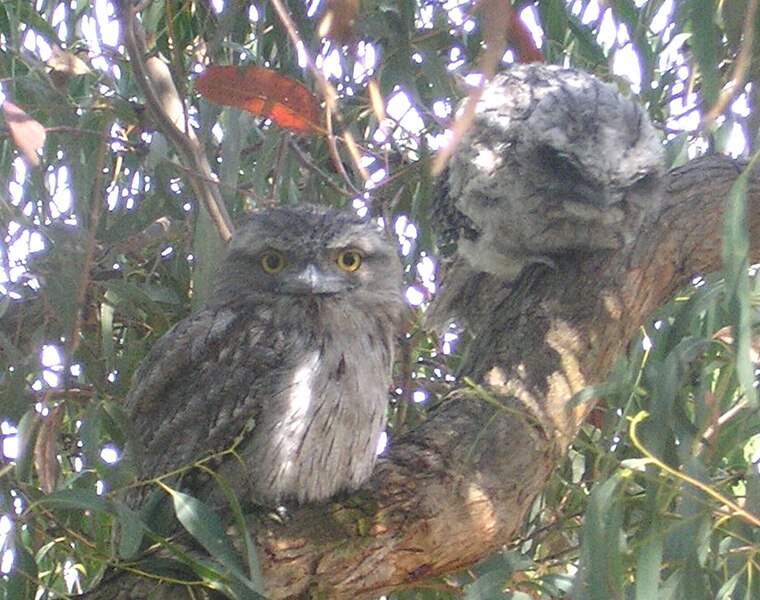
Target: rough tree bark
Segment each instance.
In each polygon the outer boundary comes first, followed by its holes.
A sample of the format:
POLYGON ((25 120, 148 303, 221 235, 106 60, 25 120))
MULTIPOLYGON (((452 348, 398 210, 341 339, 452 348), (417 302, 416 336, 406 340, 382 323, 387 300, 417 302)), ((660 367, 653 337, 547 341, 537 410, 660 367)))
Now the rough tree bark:
MULTIPOLYGON (((518 279, 507 284, 483 281, 476 310, 487 319, 473 319, 474 342, 465 373, 482 382, 498 400, 495 405, 472 391, 460 390, 431 415, 425 423, 393 443, 366 486, 351 498, 295 510, 283 524, 259 515, 250 515, 250 528, 256 535, 268 590, 272 599, 299 598, 367 599, 473 564, 513 539, 529 506, 561 459, 594 402, 572 405, 568 400, 582 388, 604 381, 615 357, 625 350, 632 334, 648 315, 695 275, 719 269, 722 204, 743 165, 719 156, 691 161, 640 193, 655 195, 659 210, 641 215, 640 224, 620 248, 591 251, 579 250, 552 257, 553 265, 529 265, 518 279)), ((753 258, 760 259, 760 171, 750 185, 749 214, 753 258)), ((110 597, 106 585, 98 597, 110 597)))

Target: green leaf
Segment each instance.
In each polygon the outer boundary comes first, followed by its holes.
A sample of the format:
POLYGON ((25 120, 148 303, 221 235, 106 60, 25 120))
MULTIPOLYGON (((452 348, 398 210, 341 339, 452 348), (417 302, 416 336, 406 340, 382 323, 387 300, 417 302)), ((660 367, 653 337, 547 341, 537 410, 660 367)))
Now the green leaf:
POLYGON ((51 26, 40 14, 36 9, 35 5, 31 2, 15 2, 18 20, 39 35, 45 36, 50 44, 54 43, 58 41, 58 36, 56 32, 51 26))
POLYGON ((493 571, 478 578, 473 584, 466 586, 464 597, 465 600, 497 600, 501 599, 506 600, 511 596, 504 589, 509 578, 508 574, 496 571, 493 571))
POLYGON ((102 404, 98 401, 90 402, 81 424, 80 431, 82 446, 82 451, 88 467, 92 467, 100 461, 100 442, 102 430, 104 414, 102 404))
POLYGON ((115 503, 115 510, 120 524, 117 553, 120 558, 124 559, 128 559, 134 556, 140 548, 144 537, 145 526, 139 517, 137 513, 127 506, 120 503, 115 503))
POLYGON ((237 191, 244 137, 243 133, 251 127, 251 120, 248 113, 243 113, 240 109, 228 108, 222 112, 222 121, 225 133, 223 141, 220 180, 220 190, 228 207, 239 198, 237 191))
POLYGON ((635 600, 648 600, 659 597, 659 592, 660 572, 663 550, 663 545, 662 540, 655 531, 650 531, 650 536, 639 550, 636 568, 635 591, 635 600))
POLYGON ((100 337, 104 361, 105 361, 105 369, 110 372, 113 368, 115 355, 114 350, 114 333, 113 328, 114 308, 109 302, 102 302, 100 306, 100 337))
POLYGON ((247 561, 248 571, 251 580, 255 587, 255 591, 263 596, 265 593, 264 581, 256 548, 247 525, 241 506, 234 492, 224 478, 213 472, 216 481, 223 493, 233 514, 239 535, 243 538, 245 554, 247 561))
POLYGON ((74 509, 115 516, 119 522, 118 556, 126 558, 134 555, 139 548, 146 528, 136 512, 127 506, 89 491, 77 489, 67 489, 54 492, 39 498, 36 503, 51 508, 74 509))
POLYGON ((31 409, 22 416, 18 426, 18 435, 17 439, 18 451, 15 468, 15 475, 18 480, 22 482, 31 482, 34 450, 34 446, 41 423, 41 419, 38 412, 34 409, 31 409))
POLYGON ((195 266, 193 278, 193 286, 192 307, 194 311, 203 307, 212 297, 212 279, 219 261, 219 257, 224 253, 224 247, 215 223, 205 207, 200 205, 194 235, 194 244, 195 266))
POLYGON ((721 86, 721 77, 719 69, 719 57, 721 52, 719 32, 715 23, 717 8, 715 0, 691 0, 688 4, 694 35, 691 39, 691 49, 698 63, 701 76, 701 91, 706 109, 710 108, 717 102, 721 86))
POLYGON ((616 474, 605 482, 595 485, 591 494, 581 534, 581 553, 578 580, 572 594, 573 600, 606 600, 623 597, 624 575, 621 549, 622 531, 622 496, 624 480, 621 475, 616 474))
POLYGON ((111 501, 93 492, 75 489, 68 489, 66 490, 61 490, 42 496, 37 500, 37 504, 53 507, 85 510, 89 511, 110 513, 113 512, 113 506, 111 501))
POLYGON ((752 409, 756 409, 758 405, 757 391, 754 387, 754 366, 751 361, 751 328, 754 312, 750 304, 749 259, 749 242, 747 212, 747 193, 748 181, 754 165, 760 154, 756 153, 750 162, 734 183, 725 204, 723 220, 722 251, 723 270, 726 282, 726 302, 735 339, 736 365, 739 381, 752 409))
POLYGON ((232 575, 237 583, 242 584, 255 595, 252 599, 262 597, 256 590, 257 586, 246 577, 243 572, 244 568, 239 556, 235 551, 229 539, 219 516, 194 497, 184 493, 165 486, 166 490, 171 496, 176 516, 182 525, 202 547, 232 575))
POLYGON ((12 35, 11 31, 10 20, 6 9, 3 4, 0 4, 0 31, 6 38, 11 39, 12 35))
POLYGON ((113 303, 118 312, 136 318, 144 317, 143 312, 160 317, 164 314, 156 304, 159 299, 155 286, 141 285, 128 281, 112 280, 104 283, 107 293, 107 300, 113 303))
POLYGON ((14 563, 5 588, 4 598, 7 600, 35 600, 38 587, 38 573, 37 564, 33 557, 26 548, 20 543, 20 536, 13 536, 17 539, 13 547, 14 557, 14 563))

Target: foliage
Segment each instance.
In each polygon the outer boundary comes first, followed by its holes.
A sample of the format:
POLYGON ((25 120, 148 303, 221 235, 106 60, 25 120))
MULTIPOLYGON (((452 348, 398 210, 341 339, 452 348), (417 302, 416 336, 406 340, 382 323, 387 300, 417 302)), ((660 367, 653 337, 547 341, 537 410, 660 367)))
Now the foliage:
MULTIPOLYGON (((128 465, 105 460, 129 432, 119 406, 136 366, 154 341, 208 294, 208 275, 220 251, 215 227, 194 195, 184 163, 145 106, 144 94, 118 40, 116 11, 107 1, 13 0, 0 4, 0 76, 5 97, 46 128, 47 137, 36 167, 20 159, 8 123, 0 132, 0 260, 7 281, 0 283, 0 419, 8 442, 18 429, 19 455, 0 469, 0 511, 10 525, 3 541, 2 584, 6 598, 58 597, 96 584, 110 560, 134 558, 142 543, 167 544, 108 493, 130 480, 128 465)), ((398 598, 592 598, 758 598, 758 528, 730 507, 729 501, 758 516, 758 420, 749 361, 751 315, 756 314, 757 288, 747 289, 743 249, 742 189, 731 200, 736 218, 726 223, 726 280, 702 278, 650 319, 601 389, 607 402, 587 425, 526 520, 523 538, 483 563, 424 589, 397 593, 398 598), (728 325, 741 342, 739 359, 726 335, 715 334, 728 325)), ((339 142, 333 149, 324 135, 295 136, 249 114, 209 104, 193 92, 194 74, 207 64, 261 64, 318 88, 312 73, 299 67, 298 52, 270 1, 206 3, 184 0, 145 2, 142 18, 150 51, 169 63, 188 116, 219 177, 220 189, 233 220, 258 205, 304 201, 341 205, 367 198, 361 167, 370 174, 371 211, 392 225, 401 216, 415 227, 403 237, 409 285, 423 292, 427 282, 417 265, 435 252, 431 230, 429 158, 481 53, 485 21, 503 7, 490 2, 474 17, 472 3, 371 0, 363 2, 343 46, 321 40, 316 26, 326 10, 292 0, 287 6, 307 52, 330 66, 338 100, 334 123, 339 142), (350 154, 349 133, 365 158, 359 166, 350 154), (375 86, 387 109, 385 119, 370 91, 375 86)), ((754 2, 610 0, 607 10, 588 0, 514 2, 534 14, 543 30, 542 49, 547 62, 582 67, 637 93, 663 132, 672 166, 705 152, 748 151, 755 147, 758 60, 741 62, 745 15, 754 2), (621 76, 625 60, 634 61, 633 75, 621 76)), ((425 417, 426 404, 411 401, 417 391, 431 399, 446 390, 457 357, 442 357, 440 344, 422 334, 415 314, 400 368, 392 434, 425 417)), ((196 539, 221 539, 212 563, 176 555, 193 580, 240 597, 261 586, 252 550, 247 565, 231 554, 215 522, 203 518, 204 506, 171 491, 181 521, 196 539)))

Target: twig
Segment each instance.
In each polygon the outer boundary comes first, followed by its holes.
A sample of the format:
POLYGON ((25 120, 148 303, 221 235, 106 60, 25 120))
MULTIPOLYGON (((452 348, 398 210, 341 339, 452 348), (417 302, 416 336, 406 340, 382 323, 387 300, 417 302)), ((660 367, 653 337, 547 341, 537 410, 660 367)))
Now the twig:
POLYGON ((752 61, 752 53, 754 34, 755 20, 758 4, 758 0, 749 0, 746 7, 743 31, 743 39, 740 51, 736 59, 733 77, 724 88, 714 106, 704 116, 702 122, 703 127, 710 124, 725 110, 727 105, 739 91, 744 83, 752 61))
POLYGON ((293 138, 289 136, 289 142, 290 148, 294 153, 299 162, 307 169, 315 173, 326 185, 345 197, 351 196, 352 193, 342 188, 332 179, 334 178, 322 170, 312 161, 306 156, 293 138))
MULTIPOLYGON (((288 35, 295 47, 302 46, 307 67, 315 79, 325 101, 326 107, 327 142, 336 168, 346 180, 348 184, 357 195, 363 193, 354 187, 344 168, 338 154, 334 133, 332 129, 332 114, 339 118, 337 110, 337 92, 318 68, 312 59, 298 33, 294 23, 289 13, 280 0, 271 0, 272 5, 288 35)), ((369 174, 359 161, 360 153, 352 137, 343 136, 355 168, 365 182, 369 181, 369 174)))
MULTIPOLYGON (((326 124, 328 149, 336 170, 342 177, 354 194, 359 195, 361 191, 357 190, 346 171, 339 153, 336 142, 336 138, 333 132, 332 123, 332 111, 328 108, 326 112, 326 124)), ((365 181, 369 178, 367 177, 365 181)))
POLYGON ((274 200, 277 196, 277 190, 282 173, 283 164, 286 154, 286 150, 288 146, 288 138, 291 136, 285 131, 281 136, 277 160, 273 171, 272 182, 272 186, 270 194, 271 199, 274 200))
POLYGON ((433 177, 440 175, 456 147, 474 120, 477 107, 488 81, 494 77, 510 30, 509 17, 514 10, 507 4, 508 12, 501 4, 500 0, 479 0, 476 7, 485 13, 481 20, 485 45, 478 58, 478 65, 480 72, 480 81, 467 98, 451 129, 451 136, 446 146, 441 149, 434 159, 431 168, 431 173, 433 177))
POLYGON ((124 37, 124 42, 137 84, 145 96, 145 103, 159 130, 170 140, 188 171, 191 185, 198 200, 202 202, 212 218, 223 241, 228 242, 232 234, 231 220, 216 183, 209 183, 213 178, 208 161, 197 138, 191 130, 183 131, 179 126, 184 120, 184 111, 173 119, 167 107, 171 104, 181 104, 169 72, 165 65, 157 59, 149 66, 146 61, 147 49, 139 30, 140 25, 136 17, 138 10, 127 0, 117 2, 119 18, 124 37), (159 73, 162 64, 166 73, 159 73), (158 92, 157 87, 161 88, 162 96, 158 92))
POLYGON ((673 477, 687 483, 700 490, 718 502, 732 510, 734 514, 755 527, 760 527, 760 518, 751 513, 702 482, 687 475, 671 467, 657 458, 646 449, 639 438, 637 432, 637 425, 649 416, 646 412, 642 411, 631 420, 629 434, 634 447, 640 452, 653 464, 673 477))

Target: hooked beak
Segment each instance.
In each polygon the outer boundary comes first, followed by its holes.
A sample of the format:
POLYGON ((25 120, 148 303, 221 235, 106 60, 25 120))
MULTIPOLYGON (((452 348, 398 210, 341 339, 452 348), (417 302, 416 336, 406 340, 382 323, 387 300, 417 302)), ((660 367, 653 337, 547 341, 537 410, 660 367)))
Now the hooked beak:
POLYGON ((283 282, 282 286, 283 291, 294 295, 323 294, 327 295, 339 293, 351 289, 352 284, 339 274, 335 273, 327 273, 313 264, 309 264, 300 272, 288 278, 283 282))

